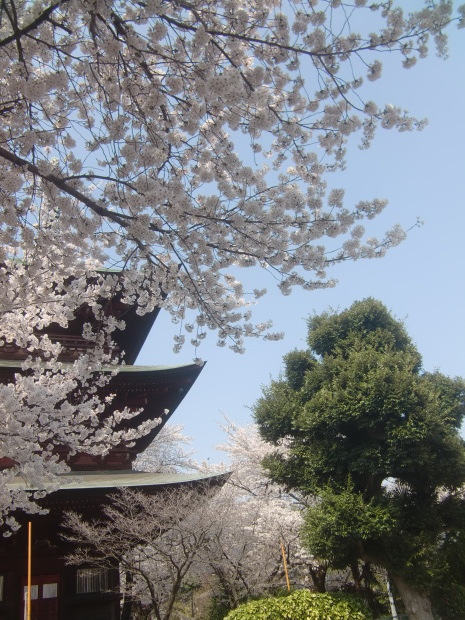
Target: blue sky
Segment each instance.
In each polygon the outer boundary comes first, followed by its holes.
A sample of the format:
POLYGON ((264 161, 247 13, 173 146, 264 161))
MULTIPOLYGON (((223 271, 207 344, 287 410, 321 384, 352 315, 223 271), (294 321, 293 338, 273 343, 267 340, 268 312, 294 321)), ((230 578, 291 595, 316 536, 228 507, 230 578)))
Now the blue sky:
MULTIPOLYGON (((196 383, 173 416, 172 421, 184 425, 186 434, 191 435, 198 458, 217 462, 225 457, 214 449, 225 438, 220 427, 224 415, 240 425, 252 422, 249 408, 261 394, 261 387, 280 374, 283 355, 295 348, 305 348, 306 326, 305 319, 314 312, 319 313, 331 307, 342 310, 358 300, 371 296, 381 300, 396 317, 403 320, 409 333, 422 355, 425 370, 437 369, 450 376, 465 376, 465 245, 464 241, 465 221, 465 30, 450 32, 450 58, 444 61, 432 56, 408 71, 397 66, 385 67, 382 80, 372 84, 377 91, 369 97, 380 103, 393 103, 407 109, 419 118, 427 117, 430 123, 422 132, 402 134, 381 130, 369 151, 361 151, 356 147, 349 152, 347 171, 333 185, 345 187, 347 198, 355 200, 377 197, 390 199, 388 207, 367 229, 377 236, 397 222, 407 229, 419 217, 425 224, 410 231, 407 239, 384 258, 341 265, 331 274, 339 280, 335 289, 311 292, 294 291, 290 297, 283 297, 275 288, 274 282, 266 273, 254 272, 251 288, 267 287, 269 292, 258 304, 253 314, 256 320, 272 319, 275 331, 285 331, 285 338, 278 342, 250 340, 244 355, 216 347, 213 333, 201 347, 198 354, 208 362, 196 383)), ((137 362, 150 365, 189 362, 195 353, 187 347, 179 354, 172 353, 172 338, 177 329, 163 314, 157 320, 137 362)), ((249 282, 252 274, 243 272, 249 282)))

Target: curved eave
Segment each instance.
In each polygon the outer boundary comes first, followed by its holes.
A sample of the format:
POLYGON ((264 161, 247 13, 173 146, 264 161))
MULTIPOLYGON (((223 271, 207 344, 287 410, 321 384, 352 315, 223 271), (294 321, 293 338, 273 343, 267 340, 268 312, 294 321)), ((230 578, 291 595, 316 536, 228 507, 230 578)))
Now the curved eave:
MULTIPOLYGON (((189 364, 165 365, 142 366, 137 365, 103 366, 102 367, 101 371, 109 373, 118 370, 116 377, 120 374, 139 374, 174 373, 176 374, 188 371, 191 372, 197 370, 197 375, 203 367, 204 364, 197 364, 191 363, 189 364)), ((15 371, 22 371, 22 362, 19 360, 10 360, 0 359, 0 368, 11 369, 15 371)), ((64 368, 71 367, 73 363, 69 362, 61 362, 64 368)), ((44 363, 44 369, 53 369, 49 367, 45 361, 44 363)))
MULTIPOLYGON (((190 363, 192 364, 166 365, 147 366, 131 365, 123 365, 118 367, 118 371, 115 377, 120 377, 125 376, 132 377, 151 378, 171 376, 180 376, 180 375, 197 377, 205 363, 199 364, 190 363)), ((110 372, 114 371, 114 367, 102 367, 103 372, 110 372)))
POLYGON ((204 366, 192 363, 187 365, 167 366, 123 366, 118 373, 109 383, 108 390, 116 389, 116 393, 128 391, 135 393, 147 394, 147 404, 142 406, 142 412, 132 420, 135 425, 158 418, 161 422, 147 434, 134 440, 133 454, 138 454, 147 448, 173 414, 193 385, 204 366))
POLYGON ((128 307, 126 312, 119 317, 126 322, 126 327, 122 330, 115 330, 113 338, 119 347, 124 353, 124 358, 127 363, 133 364, 137 358, 158 316, 160 309, 156 307, 154 310, 143 315, 138 315, 136 311, 136 306, 128 307))
MULTIPOLYGON (((112 408, 123 408, 127 406, 140 411, 131 421, 124 421, 120 424, 122 429, 131 426, 135 428, 148 421, 159 419, 160 423, 146 434, 133 440, 130 450, 133 458, 137 454, 145 450, 172 415, 191 388, 204 366, 193 363, 188 364, 147 366, 126 365, 115 367, 103 367, 102 372, 112 372, 117 371, 115 375, 111 377, 107 385, 99 389, 99 393, 103 397, 109 394, 116 394, 112 408)), ((15 373, 22 373, 21 362, 14 360, 0 360, 0 382, 13 381, 15 373)), ((119 462, 116 468, 125 467, 127 463, 119 462)), ((69 364, 63 363, 65 367, 69 364)))
MULTIPOLYGON (((146 489, 151 487, 156 488, 189 484, 224 484, 231 473, 227 471, 214 474, 195 474, 144 472, 129 470, 118 470, 114 471, 100 470, 101 471, 78 472, 71 472, 57 476, 59 483, 59 488, 51 493, 51 496, 66 491, 74 491, 78 492, 97 489, 102 492, 113 491, 120 488, 131 488, 146 489)), ((24 479, 18 478, 8 482, 8 488, 13 491, 18 490, 36 491, 39 489, 28 486, 24 479)))
MULTIPOLYGON (((117 472, 97 471, 76 475, 76 473, 64 474, 60 476, 60 487, 39 500, 40 505, 51 512, 36 517, 23 514, 16 516, 22 523, 26 518, 30 519, 56 523, 59 513, 71 510, 93 517, 100 515, 102 508, 111 501, 111 496, 120 489, 129 489, 141 492, 147 495, 155 495, 171 489, 183 487, 197 490, 201 493, 221 488, 230 476, 230 472, 224 472, 213 475, 169 474, 142 472, 125 470, 117 472)), ((12 481, 8 486, 12 490, 36 490, 27 487, 23 480, 12 481)))
MULTIPOLYGON (((102 366, 100 371, 95 371, 96 375, 99 372, 110 374, 115 373, 113 377, 111 377, 108 385, 112 389, 122 383, 126 383, 135 385, 142 384, 160 384, 168 382, 171 385, 180 381, 189 388, 195 381, 203 368, 205 364, 199 364, 192 363, 188 364, 146 366, 132 365, 108 366, 102 366)), ((8 376, 9 381, 14 374, 24 372, 21 365, 21 361, 15 360, 4 360, 0 359, 0 372, 8 376)), ((61 362, 64 368, 73 366, 68 362, 61 362)), ((44 369, 49 369, 53 371, 53 368, 44 363, 44 369)))

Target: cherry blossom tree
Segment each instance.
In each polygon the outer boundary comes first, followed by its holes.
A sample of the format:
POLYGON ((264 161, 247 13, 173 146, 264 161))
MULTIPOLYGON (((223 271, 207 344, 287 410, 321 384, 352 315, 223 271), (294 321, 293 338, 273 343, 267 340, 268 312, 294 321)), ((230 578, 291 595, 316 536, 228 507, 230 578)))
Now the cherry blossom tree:
MULTIPOLYGON (((25 260, 35 275, 58 282, 81 269, 89 258, 101 263, 114 262, 125 269, 128 295, 137 295, 141 304, 164 306, 198 343, 209 328, 218 332, 219 341, 241 351, 244 335, 267 334, 268 325, 252 325, 242 285, 237 278, 237 267, 261 266, 277 277, 281 290, 287 294, 296 284, 310 289, 334 285, 326 269, 346 259, 379 256, 402 239, 405 233, 395 227, 384 239, 363 241, 362 221, 377 216, 387 202, 376 198, 346 206, 343 189, 327 187, 326 174, 346 165, 346 144, 356 135, 367 149, 378 127, 407 131, 423 126, 399 107, 369 100, 369 89, 363 84, 380 78, 382 66, 378 52, 397 53, 406 69, 427 55, 431 37, 440 55, 446 55, 445 27, 452 21, 452 2, 431 3, 410 15, 391 2, 367 5, 365 1, 289 2, 170 1, 62 0, 58 2, 3 0, 0 33, 0 167, 2 216, 0 262, 8 264, 13 258, 25 260), (150 285, 142 295, 139 290, 141 277, 150 285)), ((42 305, 46 283, 39 282, 38 301, 42 305)))
POLYGON ((311 501, 302 495, 289 495, 278 485, 270 481, 261 465, 265 456, 276 450, 275 446, 266 442, 261 438, 255 425, 239 426, 226 418, 222 427, 227 437, 227 442, 217 448, 227 454, 227 463, 213 464, 195 462, 192 451, 185 449, 192 439, 185 436, 180 425, 167 424, 157 436, 153 443, 136 461, 136 466, 148 470, 166 472, 196 470, 205 473, 216 473, 231 472, 224 485, 212 496, 202 512, 203 516, 209 523, 209 534, 191 571, 192 578, 198 578, 204 583, 209 583, 214 594, 227 599, 227 604, 232 608, 245 598, 286 585, 282 556, 283 545, 290 572, 300 579, 322 569, 299 543, 300 528, 303 524, 302 509, 311 501))
POLYGON ((166 424, 158 433, 148 448, 141 454, 137 458, 134 465, 135 469, 165 473, 195 471, 199 471, 202 467, 194 458, 195 451, 188 447, 192 440, 192 438, 185 435, 183 431, 183 426, 178 424, 166 424))
POLYGON ((302 509, 310 501, 303 496, 286 494, 280 486, 271 482, 267 477, 261 463, 265 456, 277 448, 262 440, 255 425, 241 427, 226 419, 223 429, 227 436, 227 442, 218 448, 227 453, 232 473, 227 482, 211 500, 208 507, 215 525, 201 550, 199 560, 192 566, 203 584, 208 582, 216 599, 232 609, 248 598, 286 587, 286 579, 282 554, 284 550, 287 565, 294 585, 308 582, 309 575, 321 568, 299 543, 300 530, 303 524, 302 509))
MULTIPOLYGON (((97 370, 108 361, 106 350, 116 325, 109 320, 99 334, 86 327, 86 337, 94 343, 92 350, 69 366, 60 365, 60 347, 42 333, 51 322, 65 327, 84 301, 100 316, 98 300, 121 282, 115 277, 97 278, 97 268, 116 267, 124 272, 124 298, 143 313, 157 306, 167 310, 179 327, 174 348, 181 348, 187 336, 196 347, 210 330, 217 332, 218 344, 242 351, 245 336, 275 337, 268 323, 254 325, 249 305, 266 290, 245 291, 239 277, 239 267, 261 267, 275 277, 284 295, 298 285, 310 290, 335 284, 327 269, 344 260, 380 256, 405 237, 397 226, 380 239, 365 238, 362 224, 384 209, 386 200, 362 198, 356 205, 346 205, 342 189, 328 185, 328 173, 346 166, 346 148, 354 137, 367 149, 379 127, 407 132, 423 125, 398 106, 371 101, 369 83, 381 77, 381 52, 396 53, 406 69, 426 56, 432 38, 440 55, 446 55, 446 27, 454 20, 461 24, 462 9, 453 17, 452 2, 429 3, 410 15, 390 2, 368 5, 363 0, 314 2, 170 0, 0 0, 0 284, 2 288, 0 342, 6 347, 15 344, 31 353, 23 374, 1 388, 1 453, 16 462, 16 469, 2 474, 0 488, 2 510, 6 515, 12 505, 5 484, 17 472, 40 494, 53 486, 52 476, 66 468, 54 455, 56 446, 64 442, 70 449, 107 450, 112 441, 112 424, 94 429, 95 412, 104 406, 95 396, 97 370), (77 385, 89 388, 92 395, 71 406, 77 385)), ((19 491, 15 503, 24 510, 32 498, 19 491)))
MULTIPOLYGON (((208 473, 220 476, 224 483, 219 490, 208 490, 204 496, 195 488, 148 498, 139 493, 124 492, 115 496, 112 505, 105 509, 105 518, 91 522, 73 513, 65 519, 66 539, 78 545, 78 551, 68 557, 72 564, 88 564, 109 568, 119 568, 128 578, 122 589, 126 600, 140 603, 145 608, 157 606, 170 615, 183 583, 200 584, 204 596, 209 590, 214 600, 222 606, 232 609, 252 597, 286 588, 283 551, 291 587, 305 586, 321 592, 326 590, 326 575, 328 564, 315 559, 300 543, 304 508, 314 505, 314 499, 297 493, 290 494, 269 479, 261 464, 266 456, 276 452, 277 447, 261 439, 256 425, 241 427, 226 419, 223 429, 227 436, 227 443, 218 447, 228 455, 229 465, 208 466, 208 473), (167 524, 167 534, 160 536, 164 519, 167 524), (231 474, 224 474, 228 467, 231 474)), ((184 447, 189 442, 179 426, 166 425, 153 444, 139 459, 146 469, 167 472, 196 468, 206 473, 207 464, 196 464, 184 447)), ((348 578, 333 573, 330 587, 340 587, 348 578)), ((280 446, 283 453, 287 451, 286 446, 280 446)))
POLYGON ((148 496, 140 492, 124 489, 112 497, 112 502, 104 510, 104 519, 88 521, 73 512, 66 515, 64 539, 75 546, 75 550, 67 556, 68 563, 80 566, 85 565, 118 571, 125 576, 123 617, 131 618, 131 607, 139 605, 152 610, 154 619, 168 620, 172 615, 177 596, 191 566, 210 534, 213 523, 205 513, 213 489, 207 487, 198 489, 187 487, 168 489, 153 496, 148 496))

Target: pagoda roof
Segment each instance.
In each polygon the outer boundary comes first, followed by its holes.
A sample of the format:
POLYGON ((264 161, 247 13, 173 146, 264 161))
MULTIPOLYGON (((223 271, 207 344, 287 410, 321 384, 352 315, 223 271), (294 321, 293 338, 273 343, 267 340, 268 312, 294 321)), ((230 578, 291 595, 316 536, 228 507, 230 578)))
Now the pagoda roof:
MULTIPOLYGON (((203 364, 187 363, 174 365, 138 366, 125 365, 119 366, 103 366, 101 372, 116 373, 109 378, 108 384, 98 389, 103 398, 107 393, 116 395, 111 406, 115 409, 122 409, 127 406, 136 413, 131 420, 123 420, 117 430, 124 430, 129 426, 136 428, 145 422, 158 419, 159 423, 144 435, 134 438, 127 447, 125 444, 112 448, 103 458, 106 465, 102 468, 102 457, 83 454, 75 454, 68 459, 65 448, 62 457, 67 459, 73 470, 98 470, 102 469, 121 470, 131 463, 137 455, 147 448, 175 411, 203 369, 203 364)), ((11 380, 16 372, 23 372, 20 360, 0 360, 0 380, 11 380)), ((0 469, 13 466, 13 461, 2 462, 0 458, 0 469)), ((65 368, 72 362, 60 362, 65 368)), ((47 368, 47 362, 43 361, 44 367, 47 368)))
MULTIPOLYGON (((117 374, 124 373, 153 373, 171 371, 182 371, 182 369, 192 369, 194 368, 201 369, 204 364, 188 363, 181 363, 183 364, 165 365, 105 365, 101 367, 101 372, 113 372, 117 371, 117 374)), ((0 368, 12 368, 22 370, 22 364, 24 360, 12 360, 0 359, 0 368)), ((72 366, 72 362, 60 362, 64 367, 68 367, 72 366)), ((47 368, 47 362, 43 361, 44 368, 47 368)))
MULTIPOLYGON (((51 493, 55 494, 64 491, 84 491, 94 489, 103 491, 124 488, 164 487, 174 485, 194 483, 224 483, 231 473, 226 471, 215 474, 196 473, 174 473, 144 472, 132 470, 101 470, 96 471, 70 472, 58 475, 59 483, 59 489, 51 493)), ((17 477, 8 483, 8 489, 13 490, 21 490, 34 491, 38 489, 28 485, 23 478, 17 477)))
MULTIPOLYGON (((111 502, 112 495, 119 490, 126 488, 141 492, 147 495, 154 495, 172 489, 176 489, 181 487, 194 488, 200 492, 223 486, 231 474, 230 470, 213 474, 199 473, 195 474, 144 472, 129 470, 108 471, 104 470, 84 472, 70 472, 58 475, 59 488, 50 492, 43 498, 37 501, 41 506, 49 511, 45 514, 31 515, 21 512, 15 515, 20 523, 31 521, 39 522, 55 529, 61 517, 60 513, 70 510, 78 512, 86 518, 94 518, 102 515, 102 509, 111 502)), ((33 492, 37 490, 26 483, 22 477, 16 477, 8 483, 7 487, 12 491, 28 491, 33 492)))
MULTIPOLYGON (((115 330, 112 334, 112 354, 121 356, 125 363, 134 364, 147 338, 160 311, 160 306, 147 311, 141 311, 136 303, 123 302, 125 284, 122 289, 109 298, 99 300, 104 314, 125 322, 125 328, 115 330)), ((100 323, 87 303, 75 309, 74 316, 65 326, 52 322, 38 333, 47 334, 53 342, 58 342, 63 346, 59 358, 64 361, 76 359, 80 354, 85 353, 94 348, 94 344, 83 337, 83 329, 84 323, 89 323, 98 329, 100 323)), ((2 348, 2 357, 12 360, 24 360, 30 354, 27 350, 20 347, 15 343, 5 342, 2 348)), ((94 272, 104 277, 108 274, 116 276, 124 283, 124 270, 108 268, 100 268, 94 272)), ((95 277, 89 276, 89 284, 95 277)), ((24 263, 21 259, 13 262, 24 263)))

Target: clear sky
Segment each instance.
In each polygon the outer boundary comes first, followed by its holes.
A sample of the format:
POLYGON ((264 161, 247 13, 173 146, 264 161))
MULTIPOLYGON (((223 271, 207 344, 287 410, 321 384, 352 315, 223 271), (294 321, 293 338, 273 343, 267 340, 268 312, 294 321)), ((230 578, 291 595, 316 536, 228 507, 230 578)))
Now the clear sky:
MULTIPOLYGON (((240 425, 252 422, 249 408, 261 394, 261 387, 280 374, 283 354, 295 348, 306 348, 306 318, 314 312, 319 313, 331 307, 342 310, 358 300, 371 296, 381 300, 396 317, 403 320, 409 333, 422 355, 425 370, 437 369, 450 376, 465 376, 465 204, 465 31, 453 29, 450 35, 450 58, 444 61, 432 56, 408 71, 398 66, 385 68, 382 79, 374 84, 377 94, 370 97, 380 103, 392 103, 407 109, 417 117, 430 119, 423 132, 402 134, 381 130, 369 151, 360 151, 356 146, 348 155, 348 166, 343 178, 333 184, 345 188, 347 197, 355 201, 377 197, 390 199, 384 213, 366 228, 377 236, 397 222, 407 229, 419 216, 424 222, 422 227, 413 229, 406 240, 382 259, 347 263, 336 268, 332 274, 339 282, 335 289, 311 292, 294 291, 290 297, 283 297, 275 288, 274 281, 264 272, 244 272, 251 289, 267 287, 269 293, 259 301, 254 313, 256 320, 272 319, 275 331, 285 331, 285 338, 278 342, 250 340, 244 355, 216 347, 213 333, 197 352, 207 363, 196 383, 172 417, 172 422, 184 425, 185 433, 191 436, 198 458, 218 462, 225 457, 214 448, 225 439, 220 427, 224 415, 240 425)), ((136 363, 143 364, 162 364, 190 362, 195 353, 187 347, 179 354, 172 353, 172 337, 177 332, 167 316, 160 315, 136 363)))

